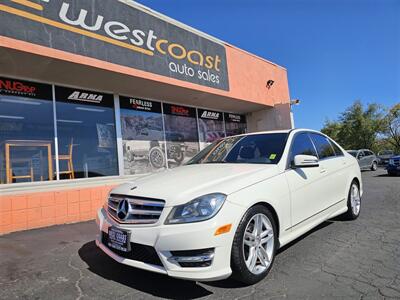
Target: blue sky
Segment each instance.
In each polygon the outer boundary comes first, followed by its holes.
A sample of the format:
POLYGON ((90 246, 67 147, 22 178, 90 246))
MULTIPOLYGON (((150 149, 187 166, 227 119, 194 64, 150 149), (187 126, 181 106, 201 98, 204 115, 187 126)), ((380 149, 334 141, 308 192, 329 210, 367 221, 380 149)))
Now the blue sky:
POLYGON ((327 118, 334 119, 357 99, 361 99, 363 103, 377 102, 387 106, 400 102, 400 0, 211 0, 191 1, 187 0, 139 0, 138 2, 191 26, 274 62, 287 68, 291 98, 301 98, 301 104, 294 108, 296 127, 320 129, 327 118))

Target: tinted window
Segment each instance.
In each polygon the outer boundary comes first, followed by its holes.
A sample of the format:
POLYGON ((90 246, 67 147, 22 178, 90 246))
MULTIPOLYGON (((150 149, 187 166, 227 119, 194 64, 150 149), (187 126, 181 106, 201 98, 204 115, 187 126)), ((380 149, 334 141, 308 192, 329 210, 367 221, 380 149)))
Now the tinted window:
POLYGON ((0 78, 0 184, 8 183, 33 182, 51 180, 55 178, 54 142, 53 104, 50 85, 39 84, 30 82, 4 78, 0 78))
POLYGON ((365 153, 367 156, 371 156, 375 154, 374 153, 370 151, 365 151, 365 153))
POLYGON ((335 155, 335 153, 331 145, 327 139, 327 138, 321 135, 317 134, 310 134, 318 153, 319 159, 323 159, 336 156, 335 155))
POLYGON ((342 156, 344 155, 340 148, 339 148, 335 142, 331 141, 330 141, 336 155, 337 156, 342 156))
POLYGON ((56 108, 57 116, 58 142, 60 179, 69 179, 116 175, 118 174, 117 151, 113 102, 112 95, 89 92, 67 88, 56 87, 56 108))
POLYGON ((297 135, 296 135, 293 142, 291 147, 290 158, 290 164, 293 165, 294 161, 294 157, 297 155, 308 155, 317 156, 317 154, 313 145, 309 137, 308 133, 301 133, 297 135))
POLYGON ((271 134, 258 134, 243 136, 236 136, 223 139, 215 142, 206 148, 188 162, 188 164, 211 163, 245 163, 268 164, 277 164, 280 160, 286 143, 287 133, 275 133, 271 134))

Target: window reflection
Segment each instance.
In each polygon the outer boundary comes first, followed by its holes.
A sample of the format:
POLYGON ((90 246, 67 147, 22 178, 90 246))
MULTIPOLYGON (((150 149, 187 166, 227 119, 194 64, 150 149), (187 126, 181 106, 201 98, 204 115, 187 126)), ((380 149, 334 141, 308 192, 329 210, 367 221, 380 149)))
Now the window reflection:
POLYGON ((77 90, 73 89, 56 87, 56 103, 57 119, 58 141, 59 163, 60 179, 69 179, 116 175, 118 174, 115 128, 113 102, 112 95, 77 90))
POLYGON ((226 136, 231 136, 241 134, 243 134, 247 132, 247 128, 246 119, 244 115, 241 115, 229 113, 225 113, 224 118, 225 118, 225 122, 226 136))
POLYGON ((53 180, 51 179, 55 178, 54 167, 54 142, 53 105, 51 99, 51 86, 24 81, 0 77, 0 184, 53 180))
POLYGON ((168 160, 168 167, 171 168, 179 166, 186 162, 196 154, 199 152, 198 131, 195 108, 169 104, 164 103, 163 108, 164 112, 165 128, 166 148, 168 160))

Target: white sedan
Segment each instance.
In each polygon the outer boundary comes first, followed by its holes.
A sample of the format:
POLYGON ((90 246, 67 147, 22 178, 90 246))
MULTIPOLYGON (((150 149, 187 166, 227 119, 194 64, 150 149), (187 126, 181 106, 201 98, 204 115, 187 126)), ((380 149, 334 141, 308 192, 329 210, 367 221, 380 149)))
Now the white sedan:
POLYGON ((146 176, 114 188, 102 209, 98 211, 97 222, 100 231, 96 243, 106 254, 123 264, 188 280, 207 281, 223 279, 231 276, 247 284, 253 284, 264 278, 271 269, 277 249, 290 242, 326 220, 342 214, 349 219, 356 219, 360 212, 362 189, 361 175, 357 160, 328 137, 315 130, 291 130, 254 133, 229 137, 219 140, 208 146, 182 167, 146 176))

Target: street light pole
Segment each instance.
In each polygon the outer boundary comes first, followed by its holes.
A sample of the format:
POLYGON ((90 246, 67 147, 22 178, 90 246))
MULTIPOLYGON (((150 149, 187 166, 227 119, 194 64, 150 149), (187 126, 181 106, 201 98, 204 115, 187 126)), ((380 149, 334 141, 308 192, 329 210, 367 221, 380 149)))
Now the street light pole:
POLYGON ((300 100, 298 99, 292 99, 294 100, 290 100, 290 114, 291 128, 293 129, 295 128, 294 119, 294 115, 293 113, 292 106, 295 106, 300 104, 300 100))

